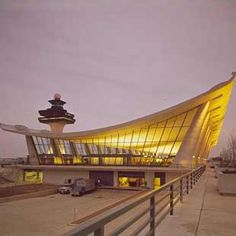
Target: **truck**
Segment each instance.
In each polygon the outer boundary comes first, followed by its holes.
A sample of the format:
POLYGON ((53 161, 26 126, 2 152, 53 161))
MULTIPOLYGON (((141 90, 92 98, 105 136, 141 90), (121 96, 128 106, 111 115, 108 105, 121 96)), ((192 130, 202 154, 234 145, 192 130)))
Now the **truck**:
POLYGON ((90 179, 78 178, 79 179, 74 179, 72 186, 71 193, 72 196, 80 196, 86 193, 87 192, 91 191, 96 190, 95 181, 94 179, 90 179))
POLYGON ((61 187, 58 188, 58 192, 61 194, 70 194, 72 189, 73 182, 75 178, 71 178, 69 179, 65 179, 63 184, 59 186, 61 187))

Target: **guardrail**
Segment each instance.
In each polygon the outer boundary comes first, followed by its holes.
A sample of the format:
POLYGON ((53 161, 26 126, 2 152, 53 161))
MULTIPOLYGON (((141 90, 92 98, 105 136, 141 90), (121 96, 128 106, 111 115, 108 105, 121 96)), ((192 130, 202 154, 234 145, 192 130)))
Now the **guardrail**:
POLYGON ((113 236, 119 235, 126 231, 126 235, 140 235, 144 236, 147 235, 154 236, 156 227, 160 224, 167 214, 173 215, 175 205, 179 200, 182 204, 183 202, 184 195, 189 193, 205 170, 206 166, 202 166, 177 178, 155 190, 151 190, 139 197, 105 212, 100 215, 89 220, 83 223, 75 229, 68 232, 63 236, 85 236, 94 233, 94 236, 104 236, 105 234, 105 226, 108 225, 108 228, 106 235, 113 236), (114 223, 119 226, 115 229, 113 224, 109 228, 109 224, 113 220, 122 221, 114 223), (123 219, 118 218, 122 215, 123 219))

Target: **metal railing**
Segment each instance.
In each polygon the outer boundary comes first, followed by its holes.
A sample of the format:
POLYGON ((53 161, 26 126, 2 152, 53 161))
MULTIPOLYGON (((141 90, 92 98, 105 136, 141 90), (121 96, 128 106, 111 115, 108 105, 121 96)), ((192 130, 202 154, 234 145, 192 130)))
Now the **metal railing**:
POLYGON ((177 202, 183 203, 184 195, 189 194, 190 191, 195 185, 207 167, 202 166, 175 179, 155 190, 151 190, 128 202, 124 203, 82 223, 77 228, 66 233, 64 236, 84 236, 88 235, 101 236, 105 236, 105 227, 107 224, 106 235, 113 236, 119 235, 126 231, 126 235, 147 235, 154 236, 156 228, 166 216, 168 214, 173 215, 174 211, 174 207, 177 202), (114 223, 117 228, 114 228, 114 224, 109 227, 109 223, 115 220, 122 221, 114 223), (120 220, 120 216, 124 217, 120 220))

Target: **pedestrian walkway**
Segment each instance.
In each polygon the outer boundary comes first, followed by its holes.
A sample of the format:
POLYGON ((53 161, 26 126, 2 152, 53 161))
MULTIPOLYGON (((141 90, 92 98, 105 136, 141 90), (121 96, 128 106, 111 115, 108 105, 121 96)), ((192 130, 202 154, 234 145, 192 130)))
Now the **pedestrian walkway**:
POLYGON ((236 196, 220 195, 217 190, 217 180, 214 176, 214 170, 208 168, 199 181, 196 186, 184 200, 183 204, 178 203, 174 210, 174 215, 166 217, 156 230, 156 235, 159 236, 219 236, 236 236, 236 196))

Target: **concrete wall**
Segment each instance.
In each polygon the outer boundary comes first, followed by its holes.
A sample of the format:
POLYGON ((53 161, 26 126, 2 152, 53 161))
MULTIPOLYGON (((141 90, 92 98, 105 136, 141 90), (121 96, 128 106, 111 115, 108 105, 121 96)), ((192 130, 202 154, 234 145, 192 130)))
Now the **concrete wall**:
POLYGON ((11 167, 7 167, 9 168, 2 168, 0 171, 0 175, 7 180, 11 182, 20 183, 24 182, 23 181, 23 170, 19 168, 11 167))
POLYGON ((79 171, 61 170, 43 170, 43 183, 54 184, 59 184, 57 185, 63 184, 64 180, 67 178, 89 178, 89 171, 79 171))

